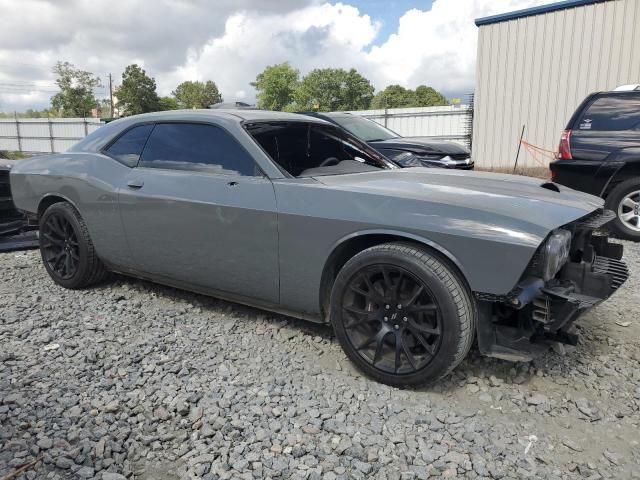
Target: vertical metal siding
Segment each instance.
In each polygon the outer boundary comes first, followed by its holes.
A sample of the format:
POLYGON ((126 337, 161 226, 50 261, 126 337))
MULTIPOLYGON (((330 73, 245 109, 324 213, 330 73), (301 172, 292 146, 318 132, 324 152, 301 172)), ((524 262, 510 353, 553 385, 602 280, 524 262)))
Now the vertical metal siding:
MULTIPOLYGON (((622 84, 640 83, 640 52, 637 44, 640 40, 640 0, 611 0, 603 2, 490 24, 479 27, 473 144, 476 164, 485 167, 513 167, 522 125, 526 125, 524 138, 531 143, 547 150, 555 150, 562 130, 575 109, 588 94, 595 91, 610 90, 622 84)), ((534 167, 539 165, 529 153, 521 150, 518 165, 534 167)))

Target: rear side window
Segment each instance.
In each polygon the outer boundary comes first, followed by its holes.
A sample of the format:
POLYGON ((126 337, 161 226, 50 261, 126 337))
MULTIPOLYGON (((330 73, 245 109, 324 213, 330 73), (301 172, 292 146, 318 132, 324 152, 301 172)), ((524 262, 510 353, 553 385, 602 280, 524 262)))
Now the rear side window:
POLYGON ((129 167, 135 167, 137 164, 146 142, 154 126, 150 124, 133 127, 127 131, 116 140, 107 150, 110 155, 129 167))
POLYGON ((580 117, 577 124, 573 129, 580 130, 609 131, 631 130, 640 127, 640 95, 607 95, 596 98, 580 117))
POLYGON ((139 166, 143 167, 184 170, 250 176, 257 176, 259 172, 252 157, 245 151, 233 137, 221 128, 210 125, 182 123, 165 123, 156 125, 144 149, 139 166))

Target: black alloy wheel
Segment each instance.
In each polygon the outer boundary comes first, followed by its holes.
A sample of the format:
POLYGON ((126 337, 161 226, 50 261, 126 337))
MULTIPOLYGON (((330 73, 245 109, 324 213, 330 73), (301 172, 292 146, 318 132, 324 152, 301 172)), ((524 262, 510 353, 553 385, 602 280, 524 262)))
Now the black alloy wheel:
POLYGON ((70 221, 63 215, 59 213, 53 213, 47 217, 40 231, 42 248, 43 260, 48 264, 50 271, 54 272, 60 279, 65 280, 71 279, 77 273, 80 259, 80 252, 78 238, 70 221))
POLYGON ((363 372, 378 381, 395 387, 420 386, 435 382, 444 377, 460 363, 468 352, 474 339, 476 311, 472 295, 463 277, 446 258, 422 245, 409 243, 393 242, 373 246, 353 256, 339 271, 333 284, 330 303, 330 320, 339 342, 349 359, 363 372))
POLYGON ((440 346, 442 329, 441 313, 437 303, 427 286, 414 275, 402 268, 387 264, 375 264, 367 267, 354 276, 349 283, 342 300, 343 315, 347 320, 344 326, 350 342, 363 359, 376 368, 388 373, 397 374, 413 373, 425 367, 437 354, 440 346))
POLYGON ((107 273, 96 252, 86 224, 78 211, 69 202, 58 202, 49 206, 40 217, 39 222, 40 233, 39 238, 41 255, 45 268, 54 282, 66 288, 75 289, 87 287, 104 279, 107 273))

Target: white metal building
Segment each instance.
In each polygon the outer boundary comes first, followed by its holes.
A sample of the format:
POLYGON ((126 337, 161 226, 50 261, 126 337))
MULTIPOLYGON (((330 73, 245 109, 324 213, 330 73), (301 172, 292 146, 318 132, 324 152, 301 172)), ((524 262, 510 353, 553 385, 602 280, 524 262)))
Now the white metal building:
MULTIPOLYGON (((523 126, 525 141, 546 150, 555 151, 562 131, 575 109, 590 92, 610 90, 624 84, 640 83, 640 0, 566 0, 561 2, 476 20, 479 29, 477 58, 473 142, 473 153, 476 164, 483 167, 513 167, 523 126)), ((540 166, 539 161, 548 162, 544 155, 532 155, 528 149, 521 149, 518 165, 530 167, 540 166)))

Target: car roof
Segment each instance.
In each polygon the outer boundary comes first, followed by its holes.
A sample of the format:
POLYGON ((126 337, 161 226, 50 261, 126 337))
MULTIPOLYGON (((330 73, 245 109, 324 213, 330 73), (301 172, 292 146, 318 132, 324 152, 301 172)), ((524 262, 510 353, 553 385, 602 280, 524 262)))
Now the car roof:
POLYGON ((314 116, 319 118, 326 117, 330 118, 347 117, 353 117, 353 114, 346 112, 325 112, 305 111, 297 112, 297 113, 309 116, 314 116))
POLYGON ((293 113, 259 110, 233 109, 184 109, 147 113, 121 118, 108 123, 90 134, 68 149, 69 152, 95 152, 100 150, 129 127, 140 124, 156 122, 196 122, 204 123, 209 122, 218 124, 252 122, 291 122, 316 123, 326 125, 332 125, 331 123, 323 119, 304 116, 293 113))
MULTIPOLYGON (((614 96, 624 98, 635 98, 640 94, 640 90, 635 89, 631 90, 621 88, 608 91, 598 91, 588 94, 574 111, 565 127, 565 130, 574 130, 578 120, 590 105, 598 98, 604 96, 614 96)), ((621 87, 627 87, 626 85, 621 87)))
POLYGON ((304 118, 297 114, 293 113, 264 110, 250 109, 232 109, 197 109, 175 110, 148 113, 127 117, 127 120, 144 121, 201 120, 220 118, 231 119, 235 118, 239 121, 308 121, 324 123, 322 119, 313 119, 309 117, 304 118))
POLYGON ((612 92, 621 92, 636 91, 640 91, 640 84, 629 84, 625 85, 621 85, 613 89, 612 92))

